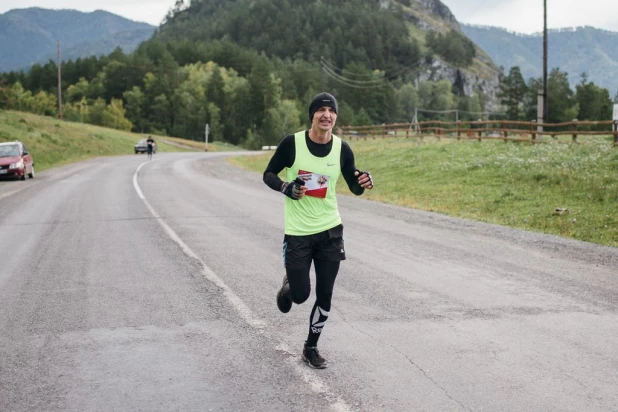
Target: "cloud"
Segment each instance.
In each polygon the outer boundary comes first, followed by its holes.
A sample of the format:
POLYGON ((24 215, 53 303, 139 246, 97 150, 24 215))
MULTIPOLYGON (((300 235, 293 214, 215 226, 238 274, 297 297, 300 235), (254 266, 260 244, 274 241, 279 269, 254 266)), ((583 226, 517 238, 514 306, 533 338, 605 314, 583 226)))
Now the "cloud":
POLYGON ((106 10, 111 12, 133 20, 146 22, 155 25, 159 25, 164 18, 171 7, 168 1, 150 1, 146 7, 135 2, 116 5, 106 5, 106 10))
MULTIPOLYGON (((450 8, 458 21, 465 23, 501 27, 524 34, 543 31, 543 0, 440 0, 450 8)), ((0 4, 0 13, 16 8, 38 7, 52 9, 73 9, 86 12, 102 9, 133 20, 158 25, 174 5, 175 0, 106 0, 102 2, 98 0, 2 0, 0 4)), ((551 0, 547 0, 548 8, 548 28, 560 28, 584 26, 590 26, 618 32, 618 14, 614 13, 616 0, 551 0)))
MULTIPOLYGON (((543 28, 543 1, 539 0, 442 0, 451 10, 458 21, 465 23, 501 27, 521 33, 528 33, 541 32, 543 28)), ((618 16, 612 12, 615 8, 615 0, 588 0, 584 3, 579 0, 547 0, 547 19, 549 28, 561 28, 585 26, 591 26, 613 31, 618 31, 618 16)))
POLYGON ((2 0, 0 7, 0 14, 12 9, 36 7, 48 9, 71 9, 86 12, 91 12, 97 10, 105 10, 110 12, 132 20, 158 25, 163 20, 169 9, 173 7, 175 2, 174 0, 107 0, 103 2, 95 0, 2 0))

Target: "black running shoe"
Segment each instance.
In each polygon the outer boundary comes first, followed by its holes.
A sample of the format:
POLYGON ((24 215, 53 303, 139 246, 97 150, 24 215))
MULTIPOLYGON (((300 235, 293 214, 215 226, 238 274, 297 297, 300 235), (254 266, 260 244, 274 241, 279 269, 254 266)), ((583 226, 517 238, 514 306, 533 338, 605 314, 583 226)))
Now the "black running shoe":
POLYGON ((276 298, 278 309, 283 313, 288 313, 291 309, 293 303, 290 294, 290 290, 288 281, 287 276, 284 276, 282 287, 280 289, 277 294, 277 300, 276 298))
POLYGON ((327 367, 327 361, 320 355, 318 350, 316 346, 311 347, 305 346, 303 350, 302 359, 310 366, 317 369, 322 369, 327 367))

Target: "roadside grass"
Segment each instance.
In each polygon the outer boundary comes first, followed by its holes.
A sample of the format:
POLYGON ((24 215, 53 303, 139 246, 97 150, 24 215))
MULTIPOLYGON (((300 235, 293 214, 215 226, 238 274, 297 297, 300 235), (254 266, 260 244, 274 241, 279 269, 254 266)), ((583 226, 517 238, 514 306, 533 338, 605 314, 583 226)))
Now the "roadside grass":
MULTIPOLYGON (((376 183, 375 190, 364 192, 367 198, 382 202, 480 221, 562 236, 614 247, 618 247, 618 148, 614 148, 610 137, 588 139, 586 143, 570 144, 551 142, 540 144, 517 142, 440 139, 426 137, 422 140, 399 138, 347 141, 354 150, 357 167, 370 170, 376 183)), ((273 152, 259 156, 233 158, 234 163, 259 173, 263 172, 273 152)), ((350 194, 342 178, 337 185, 338 193, 350 194)))
MULTIPOLYGON (((204 151, 205 147, 205 142, 203 142, 192 140, 173 137, 163 136, 165 137, 159 136, 158 139, 155 135, 155 140, 164 142, 169 143, 173 146, 182 147, 196 151, 204 151)), ((225 151, 241 151, 245 149, 235 146, 226 142, 208 142, 208 151, 218 152, 225 151)))
MULTIPOLYGON (((145 139, 147 135, 127 132, 79 123, 74 123, 28 113, 0 110, 0 142, 19 140, 24 142, 31 152, 35 162, 35 170, 39 172, 54 167, 101 156, 134 155, 133 146, 140 139, 145 139)), ((191 140, 171 137, 152 135, 157 142, 158 152, 203 151, 205 146, 203 142, 196 142, 191 140)), ((214 143, 209 145, 209 151, 234 150, 233 146, 214 143)))

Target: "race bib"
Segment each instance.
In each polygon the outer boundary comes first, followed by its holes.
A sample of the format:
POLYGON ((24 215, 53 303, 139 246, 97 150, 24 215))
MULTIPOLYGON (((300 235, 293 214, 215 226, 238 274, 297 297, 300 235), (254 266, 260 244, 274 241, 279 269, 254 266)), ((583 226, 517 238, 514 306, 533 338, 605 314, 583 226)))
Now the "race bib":
POLYGON ((298 175, 305 183, 304 185, 308 188, 304 195, 320 198, 325 198, 327 193, 330 178, 329 176, 302 170, 299 170, 298 175))

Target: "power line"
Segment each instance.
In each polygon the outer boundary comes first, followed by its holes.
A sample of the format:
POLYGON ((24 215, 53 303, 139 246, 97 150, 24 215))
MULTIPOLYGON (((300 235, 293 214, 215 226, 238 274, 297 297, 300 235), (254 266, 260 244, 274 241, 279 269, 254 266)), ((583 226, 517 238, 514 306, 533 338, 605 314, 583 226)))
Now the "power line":
MULTIPOLYGON (((330 77, 347 86, 357 88, 362 88, 383 87, 385 82, 396 78, 403 73, 409 70, 420 67, 422 65, 422 61, 417 59, 399 68, 392 72, 388 72, 388 75, 376 80, 355 80, 336 73, 342 73, 344 69, 337 67, 332 63, 323 57, 320 60, 322 68, 330 77)), ((435 55, 442 55, 449 51, 454 46, 453 42, 441 50, 434 50, 435 55)), ((484 0, 473 12, 480 10, 489 0, 484 0)), ((350 76, 366 76, 366 75, 359 73, 349 73, 350 76)), ((495 7, 503 1, 501 0, 491 6, 495 7)))
MULTIPOLYGON (((400 67, 396 70, 391 72, 387 72, 389 76, 385 76, 382 78, 388 80, 396 78, 400 74, 410 69, 420 65, 421 63, 417 61, 413 64, 402 67, 400 67)), ((326 66, 333 72, 342 72, 345 70, 349 75, 362 76, 367 77, 367 74, 358 73, 350 72, 346 69, 342 69, 334 66, 334 65, 323 57, 321 59, 322 66, 326 66)), ((348 81, 357 81, 352 79, 347 78, 348 81)), ((359 83, 364 81, 358 80, 359 83)), ((372 82, 371 80, 364 82, 372 82)))
POLYGON ((347 78, 338 74, 332 70, 327 66, 323 65, 322 70, 332 78, 350 87, 361 88, 366 88, 383 87, 387 85, 387 82, 383 78, 366 81, 361 81, 347 78))

